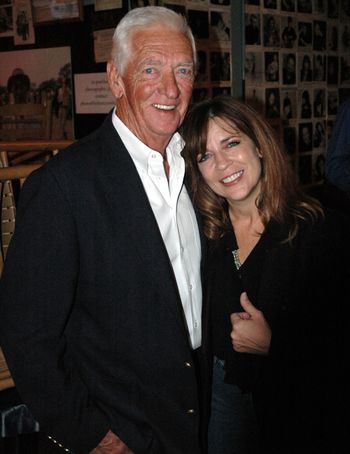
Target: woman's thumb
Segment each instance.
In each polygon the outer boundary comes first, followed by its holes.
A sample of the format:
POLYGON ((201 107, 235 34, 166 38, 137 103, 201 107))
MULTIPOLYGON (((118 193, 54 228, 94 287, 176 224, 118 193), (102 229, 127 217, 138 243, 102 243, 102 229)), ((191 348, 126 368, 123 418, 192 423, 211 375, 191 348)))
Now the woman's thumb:
POLYGON ((246 292, 243 292, 240 297, 240 302, 243 309, 243 310, 251 315, 253 315, 257 310, 254 305, 250 301, 246 292))

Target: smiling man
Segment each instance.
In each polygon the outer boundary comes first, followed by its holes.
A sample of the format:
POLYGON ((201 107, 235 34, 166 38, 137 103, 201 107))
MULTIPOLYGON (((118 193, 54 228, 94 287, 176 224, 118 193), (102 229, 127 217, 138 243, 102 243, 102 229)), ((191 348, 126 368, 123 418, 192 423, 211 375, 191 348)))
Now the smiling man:
POLYGON ((44 431, 64 448, 78 454, 201 454, 199 375, 201 332, 202 291, 200 278, 201 242, 196 215, 183 182, 185 167, 181 153, 184 143, 177 131, 183 120, 191 97, 195 68, 195 46, 192 34, 183 17, 162 6, 132 9, 121 21, 115 31, 111 58, 107 70, 110 87, 116 99, 116 106, 99 129, 62 152, 30 177, 22 192, 16 231, 12 240, 0 289, 0 318, 2 346, 19 392, 44 431))

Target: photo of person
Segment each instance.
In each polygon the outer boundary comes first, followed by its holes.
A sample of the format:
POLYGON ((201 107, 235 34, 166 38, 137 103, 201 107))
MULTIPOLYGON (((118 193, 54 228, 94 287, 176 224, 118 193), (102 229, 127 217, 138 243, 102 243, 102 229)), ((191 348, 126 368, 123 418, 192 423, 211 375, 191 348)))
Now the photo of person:
POLYGON ((326 31, 327 25, 325 21, 321 21, 315 20, 313 22, 313 50, 318 51, 322 51, 326 50, 326 31))
POLYGON ((328 33, 327 35, 328 43, 327 47, 329 51, 333 52, 337 52, 338 48, 338 29, 337 25, 328 24, 328 33))
POLYGON ((295 153, 296 149, 296 128, 294 127, 288 126, 283 128, 282 134, 282 138, 285 150, 288 155, 292 155, 295 153))
POLYGON ((230 78, 231 71, 230 56, 230 52, 210 52, 210 67, 211 81, 230 81, 231 77, 230 78))
POLYGON ((291 15, 286 18, 283 16, 281 20, 281 26, 282 30, 281 39, 282 37, 281 43, 282 47, 289 48, 293 48, 296 44, 297 39, 297 35, 295 29, 295 24, 294 19, 291 15))
POLYGON ((312 82, 313 78, 312 65, 311 58, 312 58, 310 54, 300 54, 299 52, 299 69, 300 67, 299 76, 299 82, 302 83, 308 82, 312 82))
POLYGON ((269 9, 277 9, 277 0, 264 0, 264 8, 269 9))
POLYGON ((11 5, 5 6, 1 6, 4 4, 0 4, 0 37, 12 36, 13 34, 13 14, 12 7, 11 5))
POLYGON ((347 0, 341 0, 340 3, 340 17, 345 18, 347 17, 350 18, 350 2, 347 0))
POLYGON ((193 10, 189 9, 187 12, 188 16, 188 21, 193 33, 194 37, 198 39, 209 39, 209 23, 208 12, 206 11, 193 10))
POLYGON ((317 121, 314 126, 313 143, 313 147, 316 148, 324 148, 326 144, 326 137, 325 126, 324 122, 320 121, 317 121))
POLYGON ((339 81, 339 69, 338 71, 339 63, 339 58, 336 56, 328 56, 327 59, 327 84, 330 85, 338 85, 339 81))
POLYGON ((325 155, 324 151, 319 153, 314 153, 312 156, 312 181, 315 182, 319 182, 324 180, 325 174, 325 155))
POLYGON ((313 80, 316 81, 325 81, 326 56, 323 54, 314 54, 313 57, 313 80))
POLYGON ((315 89, 314 92, 313 113, 315 118, 325 117, 325 90, 323 89, 315 89))
POLYGON ((281 92, 281 103, 282 111, 281 116, 283 120, 287 121, 296 117, 296 90, 290 90, 282 89, 281 92))
POLYGON ((276 47, 280 45, 280 19, 277 15, 265 14, 263 16, 263 30, 264 40, 263 42, 265 47, 276 47))
POLYGON ((328 91, 327 96, 327 112, 328 116, 336 116, 338 112, 338 90, 331 90, 333 91, 328 91))
POLYGON ((282 11, 291 12, 295 12, 295 1, 297 0, 281 0, 281 9, 282 11))
POLYGON ((278 82, 279 80, 279 53, 277 52, 264 52, 265 62, 265 81, 268 82, 278 82))
POLYGON ((343 55, 340 60, 340 82, 341 84, 350 83, 350 56, 346 55, 343 55))
POLYGON ((245 87, 245 97, 244 95, 245 102, 258 111, 258 112, 263 113, 265 112, 265 102, 264 89, 262 88, 257 88, 253 86, 249 86, 245 87))
POLYGON ((310 22, 299 21, 298 24, 298 46, 301 47, 311 47, 312 43, 312 23, 310 22))
POLYGON ((340 24, 340 44, 341 44, 340 48, 341 52, 349 52, 350 50, 350 29, 349 24, 345 23, 347 24, 340 24))
POLYGON ((260 22, 260 15, 258 14, 245 14, 245 44, 250 45, 260 45, 261 43, 260 31, 261 27, 260 22))
POLYGON ((298 175, 300 183, 304 185, 309 184, 311 183, 312 179, 312 157, 309 153, 309 155, 300 156, 298 160, 298 175))
POLYGON ((23 41, 27 41, 29 34, 29 23, 26 11, 19 11, 16 20, 16 29, 17 35, 21 37, 23 41))
POLYGON ((299 96, 300 102, 299 100, 300 110, 300 118, 305 119, 311 118, 312 116, 312 107, 310 98, 310 94, 308 90, 300 90, 299 92, 299 96))
POLYGON ((277 88, 267 88, 265 91, 265 115, 267 119, 279 118, 280 116, 280 100, 279 89, 277 88))
POLYGON ((312 0, 297 0, 297 12, 300 13, 306 13, 311 14, 312 12, 312 0))
POLYGON ((327 3, 327 17, 333 19, 338 18, 339 16, 339 0, 328 0, 327 3))
POLYGON ((245 83, 248 85, 257 85, 261 84, 262 80, 262 56, 261 52, 247 52, 245 56, 244 73, 245 71, 245 83))
POLYGON ((299 126, 299 152, 304 152, 311 151, 312 149, 312 136, 313 138, 312 129, 312 124, 313 123, 310 122, 306 123, 300 123, 299 126))
POLYGON ((283 70, 282 73, 283 74, 282 81, 284 85, 294 85, 296 82, 296 55, 293 53, 286 53, 288 54, 283 54, 282 61, 283 70))
POLYGON ((229 41, 230 39, 231 17, 230 12, 225 12, 211 11, 210 16, 211 20, 210 35, 212 39, 219 41, 229 41))
POLYGON ((314 0, 314 13, 319 15, 323 15, 326 14, 326 1, 328 0, 314 0))

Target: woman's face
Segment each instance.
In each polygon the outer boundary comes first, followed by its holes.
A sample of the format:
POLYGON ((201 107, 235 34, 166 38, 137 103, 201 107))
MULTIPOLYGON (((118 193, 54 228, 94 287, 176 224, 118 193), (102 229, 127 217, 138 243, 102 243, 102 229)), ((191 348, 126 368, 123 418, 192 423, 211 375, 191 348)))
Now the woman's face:
POLYGON ((247 54, 245 60, 245 67, 246 73, 250 73, 249 74, 253 73, 255 64, 255 59, 253 54, 247 54))
POLYGON ((270 92, 268 99, 268 101, 270 105, 274 105, 276 101, 276 97, 274 93, 275 92, 270 92))
POLYGON ((262 168, 258 150, 250 138, 244 134, 228 125, 221 119, 216 118, 209 121, 206 149, 206 153, 198 155, 198 164, 200 172, 208 185, 216 194, 227 199, 228 203, 232 206, 239 204, 254 204, 257 197, 260 191, 260 184, 262 168))

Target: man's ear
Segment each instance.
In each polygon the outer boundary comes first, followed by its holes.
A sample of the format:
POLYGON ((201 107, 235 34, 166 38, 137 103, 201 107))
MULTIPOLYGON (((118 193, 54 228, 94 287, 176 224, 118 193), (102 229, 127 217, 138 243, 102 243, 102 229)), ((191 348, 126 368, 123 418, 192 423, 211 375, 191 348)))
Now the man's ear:
POLYGON ((116 99, 118 99, 122 97, 124 93, 124 91, 122 79, 114 63, 110 60, 107 64, 107 77, 110 89, 116 99))

